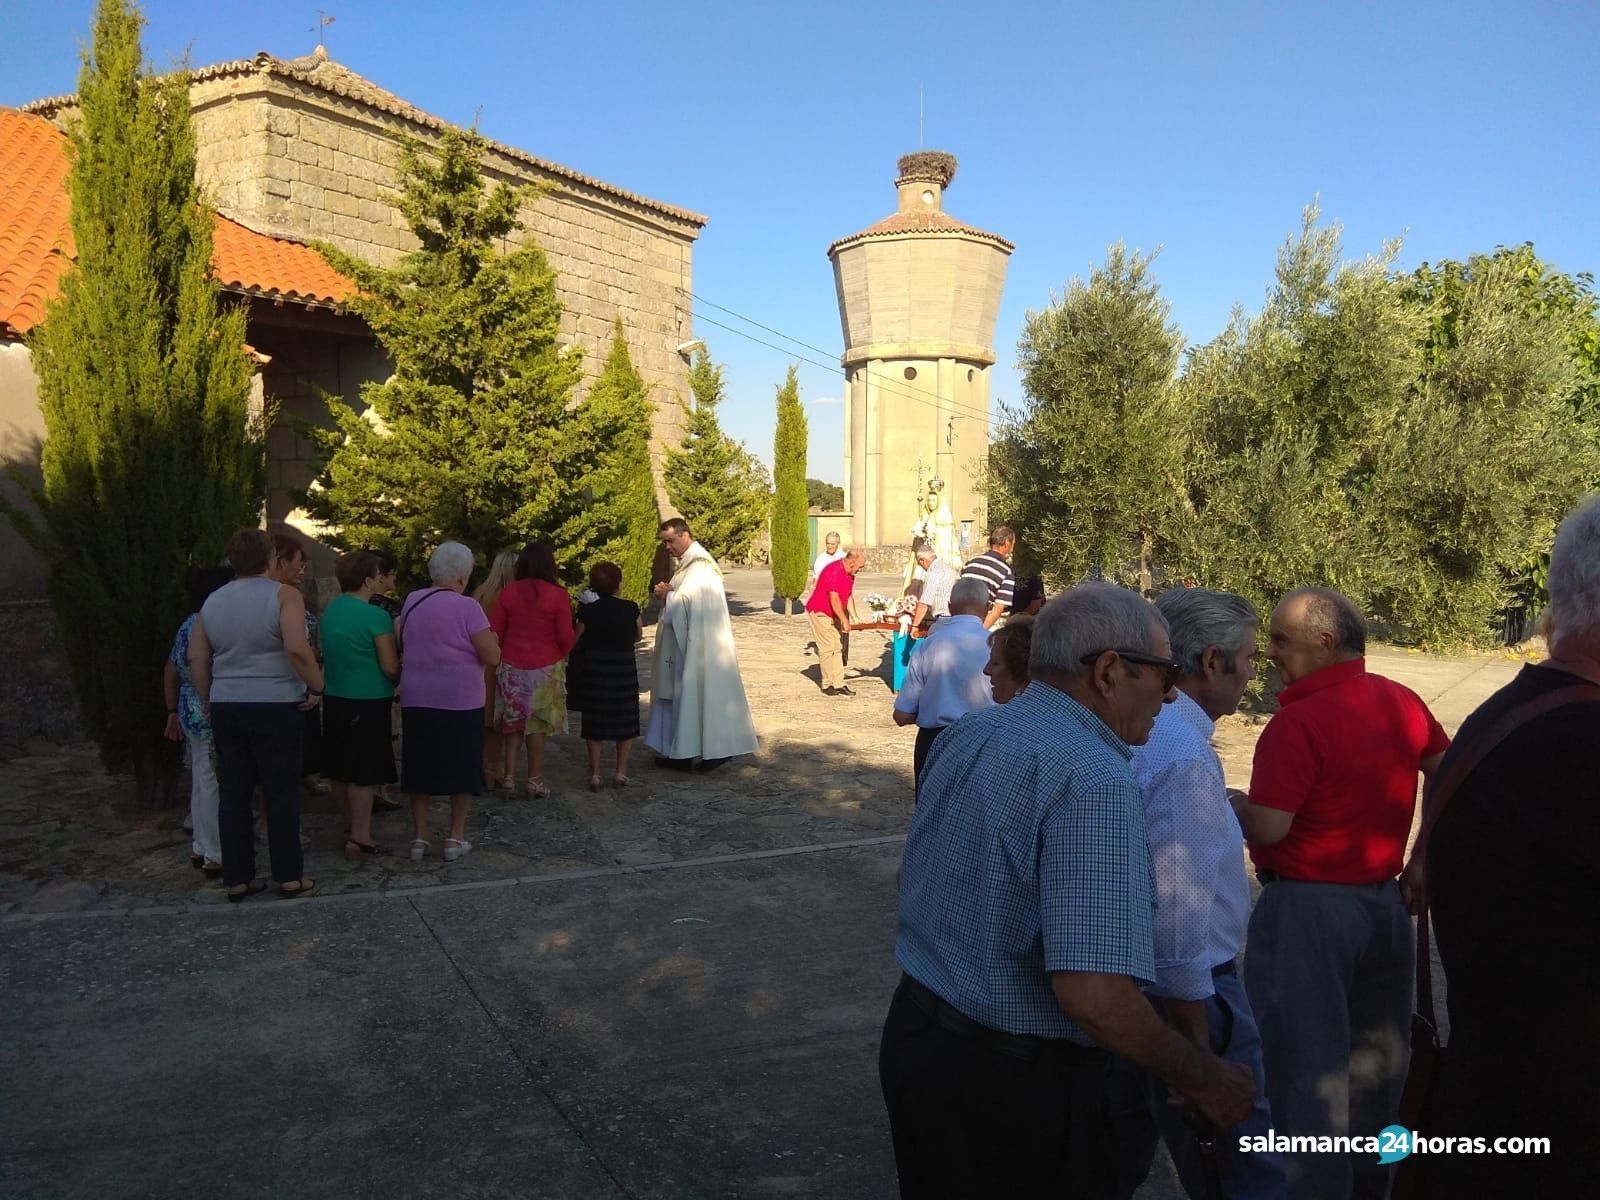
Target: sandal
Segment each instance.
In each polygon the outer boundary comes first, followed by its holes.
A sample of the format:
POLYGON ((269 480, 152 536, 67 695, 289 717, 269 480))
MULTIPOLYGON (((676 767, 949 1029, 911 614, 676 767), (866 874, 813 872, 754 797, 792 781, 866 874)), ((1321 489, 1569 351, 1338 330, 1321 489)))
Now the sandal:
POLYGON ((614 774, 612 781, 613 786, 619 788, 625 788, 629 786, 631 781, 628 776, 620 774, 614 774))
POLYGON ((286 899, 298 898, 312 891, 316 885, 314 880, 303 877, 297 881, 297 886, 290 888, 285 885, 280 885, 278 889, 279 898, 286 899))
POLYGON ((530 778, 526 785, 526 792, 529 799, 538 799, 547 798, 550 794, 550 789, 541 778, 530 778))
POLYGON ((223 867, 221 863, 205 858, 201 864, 201 869, 205 877, 210 878, 220 878, 223 873, 223 867))
POLYGON ((409 851, 410 859, 414 862, 422 862, 430 846, 429 842, 419 838, 412 841, 409 851))
POLYGON ((505 791, 514 795, 516 790, 515 779, 513 775, 505 775, 500 780, 497 786, 498 790, 505 791))
POLYGON ((445 862, 457 861, 472 849, 472 843, 466 839, 446 838, 443 845, 442 856, 445 862))
POLYGON ((344 854, 347 859, 359 859, 366 856, 386 856, 390 854, 390 850, 375 843, 363 843, 356 841, 352 838, 347 838, 344 845, 344 854))
POLYGON ((602 779, 600 775, 590 775, 588 785, 590 791, 597 793, 602 790, 602 779))
POLYGON ((189 860, 192 868, 197 869, 202 869, 205 862, 204 856, 190 853, 189 860))
POLYGON ((266 890, 266 885, 264 881, 257 880, 247 884, 231 886, 226 892, 227 898, 230 902, 240 902, 248 896, 258 894, 266 890))

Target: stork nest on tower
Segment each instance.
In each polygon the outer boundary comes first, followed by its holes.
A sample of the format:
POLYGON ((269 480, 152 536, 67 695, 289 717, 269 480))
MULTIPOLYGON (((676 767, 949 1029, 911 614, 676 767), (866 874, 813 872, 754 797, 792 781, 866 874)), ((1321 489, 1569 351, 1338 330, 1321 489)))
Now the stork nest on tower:
POLYGON ((947 187, 956 175, 958 159, 949 152, 926 150, 904 155, 898 159, 899 181, 931 182, 947 187))

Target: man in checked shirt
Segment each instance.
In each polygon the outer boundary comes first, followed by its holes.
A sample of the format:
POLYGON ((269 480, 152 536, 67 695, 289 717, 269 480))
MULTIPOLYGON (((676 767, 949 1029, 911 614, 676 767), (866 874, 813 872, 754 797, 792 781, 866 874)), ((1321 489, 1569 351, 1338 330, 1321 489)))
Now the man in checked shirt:
POLYGON ((1232 1127, 1251 1113, 1255 1087, 1248 1068, 1220 1059, 1160 1019, 1138 985, 1155 980, 1150 879, 1142 796, 1129 767, 1130 747, 1143 743, 1182 669, 1171 657, 1165 618, 1136 593, 1104 584, 1085 584, 1047 603, 1034 621, 1028 687, 1007 704, 969 713, 942 733, 928 756, 902 864, 896 956, 904 972, 885 1021, 878 1062, 903 1200, 984 1197, 1108 1197, 1116 1180, 1106 1117, 1107 1050, 1131 1058, 1164 1079, 1220 1128, 1232 1127))
MULTIPOLYGON (((1281 1155, 1240 1151, 1241 1135, 1266 1135, 1272 1121, 1265 1091, 1261 1039, 1236 964, 1251 910, 1241 828, 1227 793, 1222 766, 1210 742, 1217 719, 1235 711, 1254 673, 1259 617, 1251 603, 1235 594, 1173 587, 1154 602, 1168 623, 1173 658, 1183 665, 1175 700, 1159 712, 1147 744, 1133 748, 1133 773, 1143 795, 1156 895, 1154 926, 1155 985, 1147 989, 1173 1025, 1195 1043, 1250 1069, 1257 1085, 1251 1117, 1214 1143, 1222 1193, 1232 1200, 1282 1200, 1286 1177, 1281 1155)), ((1117 1059, 1110 1091, 1119 1147, 1119 1197, 1131 1197, 1149 1171, 1158 1135, 1165 1141, 1187 1193, 1198 1200, 1208 1198, 1207 1167, 1182 1107, 1170 1103, 1168 1086, 1126 1060, 1117 1059)))

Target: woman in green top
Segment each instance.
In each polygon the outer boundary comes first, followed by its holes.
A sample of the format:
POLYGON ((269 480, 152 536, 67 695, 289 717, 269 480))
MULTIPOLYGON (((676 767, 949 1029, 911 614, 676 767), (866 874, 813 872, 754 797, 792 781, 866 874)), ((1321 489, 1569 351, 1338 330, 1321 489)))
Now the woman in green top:
POLYGON ((342 594, 329 603, 322 616, 321 635, 325 677, 324 724, 324 772, 337 791, 346 820, 345 856, 384 855, 391 852, 373 842, 371 827, 373 788, 396 781, 391 709, 400 668, 393 623, 386 611, 369 603, 380 581, 378 556, 364 550, 342 554, 334 567, 342 594))

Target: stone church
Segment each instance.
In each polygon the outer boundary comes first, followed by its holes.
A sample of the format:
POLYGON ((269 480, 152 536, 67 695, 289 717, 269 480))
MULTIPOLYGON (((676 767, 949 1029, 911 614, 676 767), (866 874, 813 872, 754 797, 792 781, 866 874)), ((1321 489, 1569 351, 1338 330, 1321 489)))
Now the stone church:
MULTIPOLYGON (((311 56, 287 61, 266 53, 193 71, 190 95, 198 146, 197 174, 217 215, 212 263, 225 300, 248 307, 247 339, 257 363, 256 400, 274 405, 280 417, 269 435, 268 523, 315 534, 293 501, 315 474, 313 451, 284 418, 295 416, 326 424, 325 392, 357 403, 362 383, 385 378, 391 368, 363 322, 340 307, 352 286, 306 244, 319 239, 380 265, 392 265, 413 243, 396 205, 394 151, 402 135, 434 141, 447 124, 328 58, 321 47, 311 56)), ((536 240, 557 272, 564 341, 583 350, 589 381, 599 372, 619 314, 637 368, 652 391, 658 503, 670 511, 659 477, 663 451, 681 440, 691 344, 692 249, 707 218, 507 146, 490 142, 484 168, 489 182, 536 186, 519 213, 525 227, 508 241, 536 240)), ((74 115, 76 98, 63 95, 0 111, 0 488, 20 498, 2 471, 10 465, 35 478, 44 433, 26 335, 39 322, 74 251, 68 217, 65 125, 74 115)), ((37 739, 74 737, 70 696, 45 595, 42 563, 0 518, 0 759, 37 739)), ((312 565, 324 573, 331 555, 313 546, 312 565)))
MULTIPOLYGON (((396 206, 393 160, 398 137, 434 138, 447 124, 334 61, 320 47, 311 56, 287 61, 265 53, 194 70, 190 87, 199 179, 218 216, 214 264, 225 295, 249 307, 248 342, 257 355, 259 393, 281 413, 327 423, 321 391, 357 401, 362 382, 386 377, 389 367, 363 322, 338 306, 350 285, 304 244, 319 239, 380 265, 392 265, 414 243, 396 206)), ((525 227, 508 241, 537 240, 557 273, 564 341, 583 349, 590 379, 599 372, 618 314, 656 409, 653 445, 659 471, 663 450, 681 437, 691 325, 692 252, 705 216, 637 194, 510 146, 489 143, 484 173, 491 182, 538 186, 519 213, 525 227)), ((71 252, 65 192, 65 142, 57 128, 75 112, 74 96, 33 101, 19 112, 0 110, 0 415, 0 459, 27 467, 43 435, 23 335, 38 319, 71 252)), ((314 475, 313 449, 281 418, 269 435, 268 521, 299 525, 292 495, 314 475)), ((4 522, 0 522, 0 601, 42 597, 40 567, 4 522)))

